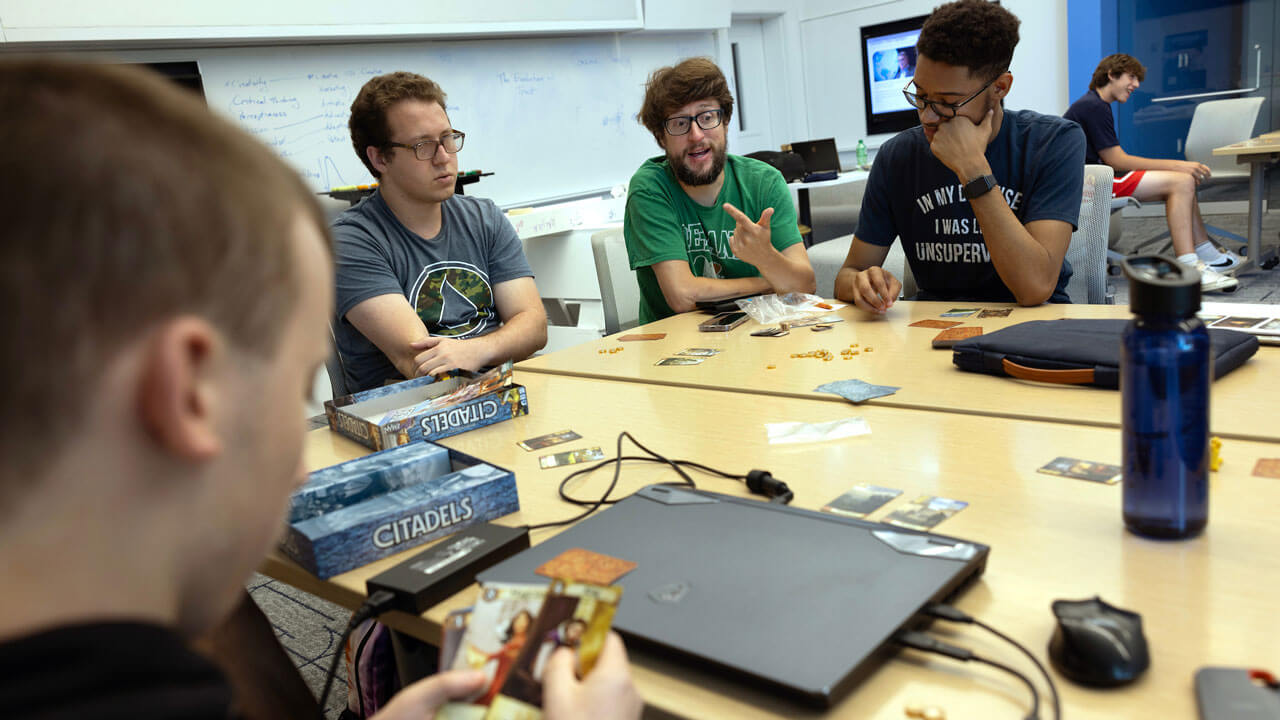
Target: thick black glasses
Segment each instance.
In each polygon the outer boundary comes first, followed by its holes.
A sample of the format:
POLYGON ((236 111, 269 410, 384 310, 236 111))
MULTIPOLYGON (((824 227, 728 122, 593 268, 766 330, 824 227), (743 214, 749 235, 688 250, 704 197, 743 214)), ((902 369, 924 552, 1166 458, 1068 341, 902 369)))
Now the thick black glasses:
POLYGON ((691 129, 693 121, 703 130, 709 130, 719 126, 723 118, 723 109, 701 111, 698 115, 674 116, 667 118, 664 122, 664 128, 667 133, 674 136, 686 135, 691 129))
POLYGON ((463 148, 465 133, 456 131, 443 136, 438 140, 423 140, 411 145, 400 143, 388 143, 388 147, 398 147, 413 150, 417 159, 421 161, 426 161, 432 158, 436 153, 437 146, 443 147, 447 153, 455 154, 463 148))
POLYGON ((980 95, 998 79, 1003 72, 995 76, 981 88, 967 98, 958 103, 952 104, 926 99, 906 89, 913 84, 914 80, 910 81, 902 90, 907 102, 918 110, 924 110, 926 106, 931 107, 938 116, 944 118, 954 118, 960 108, 980 95))

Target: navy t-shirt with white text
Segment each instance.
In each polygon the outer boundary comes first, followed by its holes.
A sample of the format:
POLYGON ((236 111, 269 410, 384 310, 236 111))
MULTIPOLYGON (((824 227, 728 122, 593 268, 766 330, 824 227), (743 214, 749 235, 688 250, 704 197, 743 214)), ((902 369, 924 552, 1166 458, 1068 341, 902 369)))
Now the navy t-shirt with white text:
MULTIPOLYGON (((960 299, 994 302, 1015 302, 1013 294, 997 274, 976 218, 964 195, 960 178, 934 156, 920 126, 896 135, 878 149, 863 198, 856 237, 870 244, 888 247, 899 237, 922 299, 960 299)), ((1047 219, 1064 221, 1076 228, 1082 196, 1085 138, 1077 124, 1054 116, 1024 110, 1004 112, 1001 127, 985 154, 1003 198, 1022 224, 1047 219)), ((1065 259, 1051 302, 1070 302, 1065 289, 1073 270, 1065 259)))

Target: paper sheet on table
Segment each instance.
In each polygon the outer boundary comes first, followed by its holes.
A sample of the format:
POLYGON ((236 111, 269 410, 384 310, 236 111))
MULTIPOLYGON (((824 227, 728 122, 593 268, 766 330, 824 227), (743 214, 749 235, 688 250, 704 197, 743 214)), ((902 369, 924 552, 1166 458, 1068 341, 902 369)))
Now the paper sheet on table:
POLYGON ((820 423, 788 422, 765 424, 769 444, 781 444, 828 441, 861 435, 870 434, 871 430, 863 418, 853 417, 820 423))
POLYGON ((815 388, 815 392, 825 392, 839 395, 854 403, 858 403, 875 398, 894 394, 901 387, 882 385, 875 385, 856 379, 849 379, 826 383, 815 388))

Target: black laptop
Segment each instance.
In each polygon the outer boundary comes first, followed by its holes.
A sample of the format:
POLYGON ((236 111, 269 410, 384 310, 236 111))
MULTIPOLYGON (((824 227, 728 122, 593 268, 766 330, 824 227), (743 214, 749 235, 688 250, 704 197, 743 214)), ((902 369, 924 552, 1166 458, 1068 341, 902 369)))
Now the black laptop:
POLYGON ((801 181, 806 182, 836 179, 840 171, 839 157, 834 138, 812 140, 792 143, 792 150, 801 156, 805 162, 806 173, 801 181))
POLYGON ((902 628, 915 625, 917 612, 927 604, 948 599, 984 570, 989 548, 981 544, 745 498, 655 484, 542 543, 480 574, 481 582, 547 582, 535 569, 569 548, 581 548, 638 563, 618 581, 625 591, 613 624, 634 647, 717 670, 753 686, 764 685, 817 706, 829 706, 898 649, 892 638, 902 628))

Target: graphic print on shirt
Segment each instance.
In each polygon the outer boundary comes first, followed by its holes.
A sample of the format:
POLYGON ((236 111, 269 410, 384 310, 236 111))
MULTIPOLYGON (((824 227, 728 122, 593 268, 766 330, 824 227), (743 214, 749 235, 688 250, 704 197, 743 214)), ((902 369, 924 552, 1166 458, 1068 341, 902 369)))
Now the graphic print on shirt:
POLYGON ((454 261, 441 261, 425 267, 415 282, 411 293, 417 313, 432 334, 456 337, 466 337, 482 333, 496 321, 492 290, 486 274, 470 263, 454 261))
MULTIPOLYGON (((957 203, 969 203, 963 194, 963 184, 947 184, 926 192, 915 199, 916 208, 930 226, 934 235, 942 240, 935 242, 917 240, 914 244, 916 259, 921 261, 947 263, 990 263, 990 255, 983 239, 981 229, 971 209, 956 207, 957 203), (972 238, 966 241, 965 236, 972 238)), ((1011 209, 1016 215, 1022 200, 1022 192, 1002 187, 998 189, 1011 209)))
POLYGON ((728 240, 733 236, 733 230, 711 231, 709 236, 701 223, 683 224, 686 245, 692 274, 696 277, 721 278, 724 269, 719 259, 732 256, 728 240))

